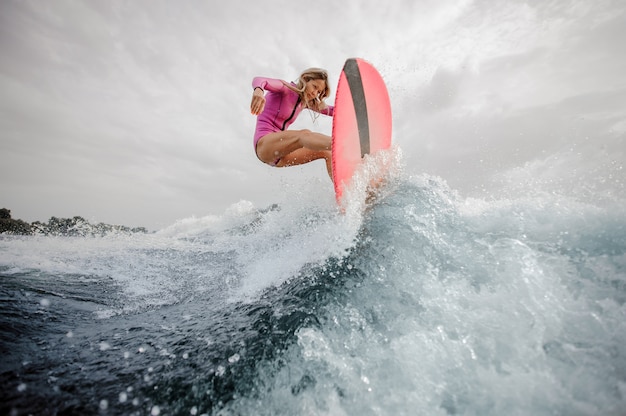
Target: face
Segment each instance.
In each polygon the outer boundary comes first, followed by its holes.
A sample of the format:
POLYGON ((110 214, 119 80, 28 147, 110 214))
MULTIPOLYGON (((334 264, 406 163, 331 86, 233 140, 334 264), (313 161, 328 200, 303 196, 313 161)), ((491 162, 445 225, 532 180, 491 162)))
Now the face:
POLYGON ((310 101, 315 99, 319 97, 326 89, 326 84, 324 80, 320 79, 312 80, 307 81, 305 90, 305 94, 306 98, 310 101))

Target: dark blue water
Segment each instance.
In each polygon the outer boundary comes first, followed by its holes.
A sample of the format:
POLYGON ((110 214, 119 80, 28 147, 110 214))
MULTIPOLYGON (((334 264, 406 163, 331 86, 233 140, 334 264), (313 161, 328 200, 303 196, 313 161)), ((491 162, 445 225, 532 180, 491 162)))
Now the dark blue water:
POLYGON ((600 208, 555 195, 525 196, 515 200, 481 201, 461 198, 436 178, 396 176, 390 179, 376 200, 365 206, 357 188, 343 214, 337 210, 328 190, 308 189, 262 211, 242 201, 220 216, 185 219, 160 232, 144 235, 119 234, 102 237, 0 236, 0 348, 1 414, 201 415, 417 415, 624 415, 626 404, 626 214, 622 205, 600 208))

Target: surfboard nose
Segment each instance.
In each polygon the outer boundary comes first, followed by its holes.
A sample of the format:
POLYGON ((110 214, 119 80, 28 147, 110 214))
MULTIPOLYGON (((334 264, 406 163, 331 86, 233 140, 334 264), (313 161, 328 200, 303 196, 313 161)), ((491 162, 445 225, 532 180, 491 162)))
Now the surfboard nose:
POLYGON ((349 183, 355 170, 365 155, 389 148, 391 144, 392 117, 390 101, 386 86, 381 76, 372 64, 360 58, 349 58, 345 63, 340 76, 336 93, 332 135, 332 166, 336 197, 337 201, 340 202, 344 187, 349 183))

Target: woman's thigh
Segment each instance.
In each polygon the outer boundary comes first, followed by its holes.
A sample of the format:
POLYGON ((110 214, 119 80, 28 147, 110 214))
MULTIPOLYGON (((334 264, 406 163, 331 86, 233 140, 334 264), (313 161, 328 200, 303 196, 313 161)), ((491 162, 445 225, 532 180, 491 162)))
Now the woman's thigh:
POLYGON ((302 147, 299 141, 298 131, 287 130, 268 134, 261 138, 257 144, 256 149, 257 156, 266 163, 272 163, 277 159, 283 158, 288 154, 301 148, 302 147))
POLYGON ((276 165, 278 167, 293 166, 308 163, 314 160, 326 158, 330 158, 330 151, 315 151, 305 148, 301 148, 284 155, 276 165))

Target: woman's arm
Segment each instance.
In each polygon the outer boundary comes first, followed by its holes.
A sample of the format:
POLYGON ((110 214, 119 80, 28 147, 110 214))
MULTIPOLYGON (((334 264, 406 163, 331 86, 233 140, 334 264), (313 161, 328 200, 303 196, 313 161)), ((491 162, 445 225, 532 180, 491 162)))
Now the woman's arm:
POLYGON ((327 107, 323 110, 323 114, 327 115, 332 117, 334 114, 334 106, 332 105, 327 105, 327 107))
POLYGON ((251 112, 253 115, 257 115, 261 114, 265 106, 266 100, 264 96, 266 90, 273 92, 281 92, 285 86, 289 85, 284 81, 277 79, 261 77, 255 77, 252 82, 253 89, 253 95, 251 105, 251 112))
POLYGON ((325 115, 332 117, 334 114, 334 106, 330 105, 326 105, 324 108, 319 110, 319 113, 325 115))
POLYGON ((252 82, 252 87, 256 90, 258 87, 264 91, 281 92, 284 86, 285 86, 285 82, 281 80, 277 79, 261 77, 255 77, 252 82))

